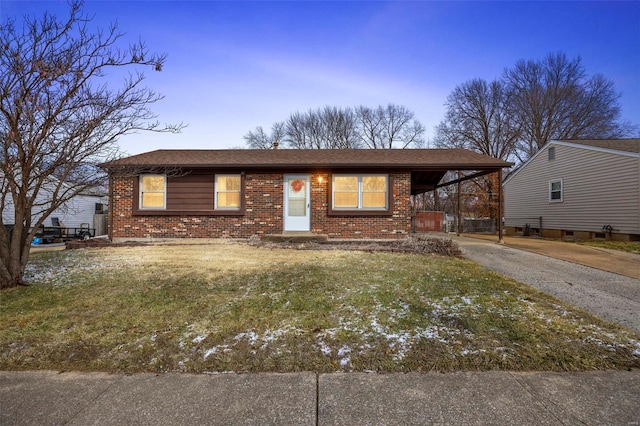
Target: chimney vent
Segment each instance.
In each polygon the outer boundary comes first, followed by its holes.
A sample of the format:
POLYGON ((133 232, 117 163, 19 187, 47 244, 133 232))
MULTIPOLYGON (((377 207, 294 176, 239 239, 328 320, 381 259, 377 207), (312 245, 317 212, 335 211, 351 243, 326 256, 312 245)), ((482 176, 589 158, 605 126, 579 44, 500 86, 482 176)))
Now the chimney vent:
POLYGON ((276 150, 278 149, 279 143, 280 142, 276 141, 273 144, 273 149, 276 150))

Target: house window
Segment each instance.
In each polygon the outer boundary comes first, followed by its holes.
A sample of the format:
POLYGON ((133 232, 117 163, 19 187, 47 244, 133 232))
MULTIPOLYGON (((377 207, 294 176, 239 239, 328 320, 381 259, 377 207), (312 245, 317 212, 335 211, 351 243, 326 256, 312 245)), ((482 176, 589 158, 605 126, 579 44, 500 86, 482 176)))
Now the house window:
POLYGON ((216 175, 215 182, 215 209, 235 210, 239 210, 241 205, 241 175, 216 175))
POLYGON ((558 179, 560 180, 555 180, 549 181, 549 202, 563 202, 563 183, 562 179, 558 179))
POLYGON ((337 210, 386 210, 388 207, 388 175, 333 175, 332 190, 333 208, 337 210))
POLYGON ((548 160, 550 161, 555 160, 555 147, 552 147, 548 148, 548 160))
POLYGON ((139 204, 141 209, 165 209, 166 205, 166 176, 162 175, 140 175, 140 202, 139 204))

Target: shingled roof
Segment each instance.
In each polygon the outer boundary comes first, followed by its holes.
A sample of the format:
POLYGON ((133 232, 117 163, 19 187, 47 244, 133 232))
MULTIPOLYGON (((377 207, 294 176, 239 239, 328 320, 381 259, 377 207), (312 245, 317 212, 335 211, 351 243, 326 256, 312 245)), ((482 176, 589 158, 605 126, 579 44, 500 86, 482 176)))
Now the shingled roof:
POLYGON ((576 144, 589 146, 599 148, 621 151, 636 153, 640 153, 640 139, 618 139, 584 140, 561 140, 557 142, 563 142, 576 144))
POLYGON ((381 168, 416 169, 479 170, 496 169, 513 166, 511 163, 464 149, 394 149, 388 150, 354 149, 321 150, 317 149, 278 149, 266 150, 233 149, 229 150, 157 150, 128 157, 106 163, 101 166, 107 169, 114 167, 151 167, 218 168, 245 168, 249 169, 262 168, 292 169, 299 168, 381 168))

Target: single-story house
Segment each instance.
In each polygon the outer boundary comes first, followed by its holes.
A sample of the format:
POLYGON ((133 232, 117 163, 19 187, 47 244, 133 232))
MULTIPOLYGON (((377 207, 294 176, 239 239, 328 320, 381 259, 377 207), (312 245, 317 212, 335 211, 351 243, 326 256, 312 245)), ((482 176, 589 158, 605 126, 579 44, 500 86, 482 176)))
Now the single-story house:
POLYGON ((546 237, 587 240, 597 238, 608 238, 616 240, 640 240, 640 139, 618 139, 614 140, 552 140, 504 181, 505 213, 505 225, 507 234, 518 234, 526 231, 537 232, 546 237))
POLYGON ((412 210, 411 195, 432 190, 441 185, 446 172, 452 170, 464 173, 464 179, 500 171, 511 163, 463 149, 353 150, 309 150, 283 149, 261 150, 237 149, 233 150, 157 150, 113 161, 102 165, 110 174, 110 236, 115 240, 170 238, 248 237, 291 232, 306 232, 336 238, 401 238, 412 232, 412 210))

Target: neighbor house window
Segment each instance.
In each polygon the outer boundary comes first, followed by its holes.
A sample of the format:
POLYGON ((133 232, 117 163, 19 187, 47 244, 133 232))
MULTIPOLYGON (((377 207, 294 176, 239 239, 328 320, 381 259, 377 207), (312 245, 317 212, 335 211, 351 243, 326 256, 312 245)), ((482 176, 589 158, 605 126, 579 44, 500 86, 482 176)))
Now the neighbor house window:
POLYGON ((332 188, 333 209, 340 210, 386 210, 388 207, 388 175, 333 175, 332 188))
POLYGON ((239 210, 241 206, 241 175, 216 175, 215 180, 215 209, 239 210))
POLYGON ((140 201, 139 203, 140 209, 165 209, 166 203, 166 176, 162 175, 140 175, 140 201))
POLYGON ((548 150, 548 160, 550 161, 555 160, 555 147, 549 147, 548 150))
POLYGON ((549 181, 549 202, 563 202, 563 183, 562 179, 558 179, 560 180, 555 180, 549 181))

